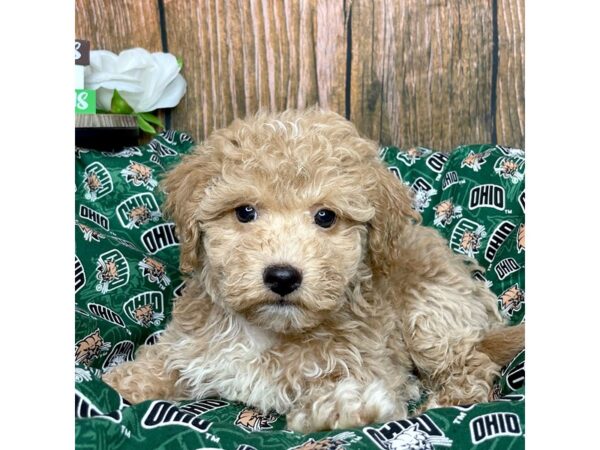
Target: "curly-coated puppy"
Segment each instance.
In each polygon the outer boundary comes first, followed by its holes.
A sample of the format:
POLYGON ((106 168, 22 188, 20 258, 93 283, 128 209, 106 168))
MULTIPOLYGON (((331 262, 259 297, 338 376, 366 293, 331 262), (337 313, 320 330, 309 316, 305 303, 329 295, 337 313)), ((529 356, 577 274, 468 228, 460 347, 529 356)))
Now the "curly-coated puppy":
POLYGON ((354 126, 337 114, 314 109, 270 115, 262 113, 215 132, 168 174, 162 185, 167 193, 166 211, 174 219, 181 244, 181 269, 190 275, 183 296, 176 301, 171 321, 155 346, 142 346, 134 360, 109 371, 103 378, 132 403, 152 399, 186 399, 219 396, 251 405, 261 410, 287 414, 288 425, 292 430, 308 431, 357 426, 407 417, 407 401, 418 399, 421 387, 432 391, 428 406, 443 406, 487 401, 498 369, 522 347, 522 328, 505 328, 497 311, 495 296, 479 281, 473 279, 465 258, 454 254, 436 231, 419 225, 420 217, 412 208, 408 189, 379 162, 376 143, 360 137, 354 126))

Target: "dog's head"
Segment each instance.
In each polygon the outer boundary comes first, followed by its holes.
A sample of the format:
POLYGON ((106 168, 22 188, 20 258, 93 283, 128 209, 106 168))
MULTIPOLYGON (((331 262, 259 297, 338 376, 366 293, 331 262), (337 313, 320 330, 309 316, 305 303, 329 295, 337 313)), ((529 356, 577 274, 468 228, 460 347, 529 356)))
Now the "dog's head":
POLYGON ((228 310, 237 312, 256 325, 279 332, 294 332, 313 327, 326 320, 335 320, 335 313, 347 302, 365 302, 361 294, 361 286, 370 282, 372 276, 386 275, 397 253, 397 240, 406 226, 419 218, 411 208, 408 190, 379 161, 376 143, 362 138, 350 122, 334 113, 313 109, 305 112, 287 111, 278 115, 259 114, 249 119, 235 121, 227 128, 216 131, 168 174, 163 183, 167 197, 165 209, 175 222, 181 245, 181 269, 200 277, 210 297, 228 310))

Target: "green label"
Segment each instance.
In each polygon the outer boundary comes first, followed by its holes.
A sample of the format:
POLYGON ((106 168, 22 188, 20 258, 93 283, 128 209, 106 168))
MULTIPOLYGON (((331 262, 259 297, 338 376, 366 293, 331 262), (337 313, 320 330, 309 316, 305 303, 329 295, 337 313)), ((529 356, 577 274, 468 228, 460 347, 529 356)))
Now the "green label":
POLYGON ((75 89, 75 114, 96 114, 96 94, 95 90, 83 89, 75 89))

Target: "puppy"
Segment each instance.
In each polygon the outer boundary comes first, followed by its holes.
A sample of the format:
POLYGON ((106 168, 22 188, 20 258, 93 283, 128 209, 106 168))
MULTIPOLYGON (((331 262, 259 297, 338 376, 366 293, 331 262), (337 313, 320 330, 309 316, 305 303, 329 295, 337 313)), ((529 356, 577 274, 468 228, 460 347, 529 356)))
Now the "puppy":
POLYGON ((103 378, 133 404, 149 399, 197 399, 215 395, 286 415, 289 429, 303 432, 353 427, 407 417, 407 402, 418 399, 422 388, 431 392, 426 408, 488 401, 498 369, 523 347, 523 328, 503 326, 494 295, 481 282, 473 279, 465 257, 454 254, 436 230, 419 225, 420 217, 411 207, 410 191, 380 163, 375 142, 361 138, 353 125, 335 113, 315 109, 274 114, 260 114, 215 132, 166 176, 162 185, 167 195, 165 210, 174 220, 181 244, 180 269, 189 275, 183 295, 176 301, 170 323, 156 344, 139 348, 135 361, 116 366, 103 378))

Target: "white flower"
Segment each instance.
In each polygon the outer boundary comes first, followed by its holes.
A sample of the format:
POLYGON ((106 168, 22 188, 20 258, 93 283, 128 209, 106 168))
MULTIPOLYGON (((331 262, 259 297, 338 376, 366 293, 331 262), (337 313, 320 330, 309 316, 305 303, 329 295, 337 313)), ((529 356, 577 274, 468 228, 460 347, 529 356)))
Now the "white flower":
POLYGON ((90 51, 90 65, 85 68, 85 88, 96 90, 97 104, 100 109, 110 111, 114 88, 118 90, 124 100, 132 107, 135 112, 149 112, 161 108, 168 108, 176 106, 185 93, 187 85, 185 79, 179 74, 180 68, 174 55, 167 53, 151 53, 141 48, 135 48, 122 51, 119 55, 105 50, 90 51))

